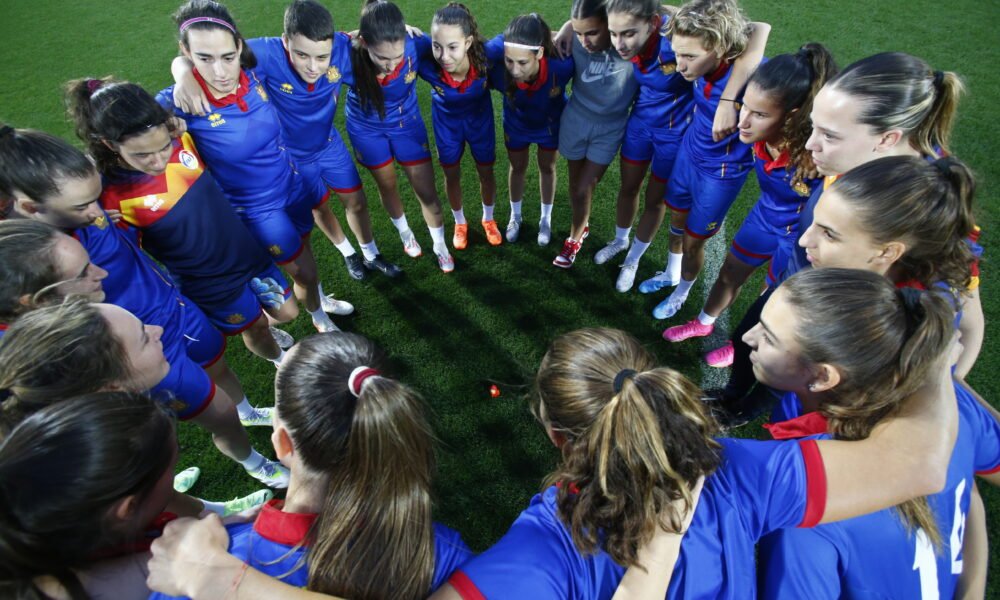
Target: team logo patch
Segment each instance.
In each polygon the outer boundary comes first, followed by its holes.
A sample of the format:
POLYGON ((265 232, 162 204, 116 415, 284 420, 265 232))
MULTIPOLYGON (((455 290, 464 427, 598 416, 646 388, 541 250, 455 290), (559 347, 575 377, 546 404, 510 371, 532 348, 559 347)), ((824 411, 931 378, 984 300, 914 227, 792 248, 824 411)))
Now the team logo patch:
POLYGON ((92 224, 102 230, 107 228, 109 223, 106 216, 102 215, 95 219, 92 224))
POLYGON ((282 254, 282 250, 280 246, 281 245, 273 244, 268 249, 270 253, 274 256, 279 256, 282 254))
POLYGON ((659 68, 663 75, 669 75, 676 72, 676 63, 671 62, 669 63, 661 64, 659 68))
POLYGON ((168 403, 168 407, 172 412, 177 413, 181 412, 189 406, 183 401, 174 399, 176 400, 172 400, 168 403))
POLYGON ((408 84, 412 83, 415 79, 417 75, 414 71, 410 70, 410 72, 409 70, 404 78, 405 83, 408 84))
POLYGON ((810 190, 808 186, 804 182, 800 181, 792 186, 792 188, 799 196, 806 197, 810 196, 810 190))
POLYGON ((706 228, 710 231, 716 229, 718 225, 718 222, 712 222, 708 223, 706 228))
POLYGON ((259 85, 254 88, 258 91, 257 92, 263 101, 266 102, 268 101, 268 95, 266 91, 263 87, 259 85))
POLYGON ((288 83, 282 83, 280 87, 281 91, 288 94, 292 94, 293 92, 293 88, 292 84, 288 83))
POLYGON ((150 194, 145 197, 143 201, 143 206, 152 212, 155 212, 162 208, 164 201, 155 194, 150 194))
POLYGON ((440 96, 444 96, 444 91, 442 87, 438 86, 434 86, 434 89, 436 93, 440 96))
POLYGON ((554 97, 559 96, 562 92, 562 88, 560 87, 554 86, 549 90, 549 95, 550 97, 554 97))
POLYGON ((221 115, 217 113, 210 113, 207 118, 213 128, 225 124, 225 119, 223 119, 221 115))
POLYGON ((339 70, 334 66, 332 66, 327 69, 326 76, 327 80, 331 83, 335 83, 341 79, 341 74, 339 70))
POLYGON ((178 157, 181 164, 188 169, 193 170, 197 169, 199 167, 199 163, 197 157, 192 153, 186 150, 180 150, 178 157))
POLYGON ((226 322, 232 325, 237 325, 244 322, 246 318, 242 314, 238 313, 233 313, 225 318, 226 322))

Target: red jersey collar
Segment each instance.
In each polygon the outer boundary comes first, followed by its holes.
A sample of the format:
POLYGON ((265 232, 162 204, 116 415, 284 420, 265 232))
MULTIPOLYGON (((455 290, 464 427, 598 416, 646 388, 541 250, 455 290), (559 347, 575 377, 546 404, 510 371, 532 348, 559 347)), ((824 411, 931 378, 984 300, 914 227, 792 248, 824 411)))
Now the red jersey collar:
POLYGON ((710 74, 704 76, 707 82, 714 83, 726 75, 729 70, 731 63, 727 60, 722 60, 717 69, 710 74))
POLYGON ((543 56, 543 57, 539 59, 539 69, 535 80, 531 83, 514 82, 518 89, 532 93, 538 91, 544 85, 548 78, 548 69, 547 58, 543 56))
POLYGON ((211 105, 219 108, 231 105, 236 104, 243 113, 249 109, 243 97, 249 92, 249 80, 245 71, 241 69, 238 86, 234 93, 228 95, 221 98, 215 98, 209 89, 206 83, 196 69, 192 71, 196 80, 208 99, 211 105))
POLYGON ((773 439, 778 440, 801 438, 812 435, 820 434, 828 432, 828 425, 826 417, 818 412, 813 411, 792 419, 780 422, 763 424, 763 427, 769 431, 773 439))
POLYGON ((659 45, 661 41, 661 35, 659 34, 660 24, 660 17, 657 15, 655 25, 649 37, 640 51, 629 60, 639 68, 641 72, 645 73, 646 69, 658 53, 659 45))
POLYGON ((455 80, 450 74, 443 69, 440 70, 440 76, 444 84, 452 88, 457 90, 458 93, 464 93, 475 81, 478 75, 473 64, 470 61, 469 68, 464 80, 460 82, 455 80))
POLYGON ((790 159, 790 155, 786 149, 781 152, 778 157, 772 160, 765 141, 759 141, 754 143, 754 153, 765 162, 763 166, 765 173, 769 174, 775 169, 786 167, 789 163, 790 159))
POLYGON ((281 510, 284 504, 284 500, 272 499, 265 504, 254 523, 254 530, 264 538, 279 544, 290 546, 306 544, 308 535, 318 515, 314 513, 288 513, 281 510))
POLYGON ((307 92, 313 92, 315 88, 315 83, 307 83, 296 70, 294 65, 291 60, 290 55, 287 49, 284 49, 284 53, 288 62, 290 68, 293 74, 303 83, 307 86, 307 92))
POLYGON ((383 87, 388 85, 400 75, 403 69, 404 63, 409 63, 409 58, 404 56, 404 59, 399 62, 394 70, 390 73, 385 75, 381 78, 377 78, 377 80, 383 87))

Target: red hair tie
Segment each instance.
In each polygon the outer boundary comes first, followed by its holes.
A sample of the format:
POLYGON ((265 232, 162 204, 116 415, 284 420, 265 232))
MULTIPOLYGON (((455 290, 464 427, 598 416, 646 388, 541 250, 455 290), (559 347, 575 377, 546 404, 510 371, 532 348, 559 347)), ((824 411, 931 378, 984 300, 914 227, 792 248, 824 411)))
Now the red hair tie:
POLYGON ((379 373, 376 369, 365 366, 359 366, 352 371, 348 379, 348 387, 350 392, 356 397, 360 397, 361 391, 365 380, 370 377, 379 375, 379 373))

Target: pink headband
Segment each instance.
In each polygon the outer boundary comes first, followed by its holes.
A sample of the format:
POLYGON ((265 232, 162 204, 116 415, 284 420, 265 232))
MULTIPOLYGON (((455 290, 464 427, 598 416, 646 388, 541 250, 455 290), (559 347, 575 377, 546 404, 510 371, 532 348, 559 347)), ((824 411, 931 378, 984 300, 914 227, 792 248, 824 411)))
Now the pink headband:
POLYGON ((378 376, 380 372, 375 369, 365 366, 359 366, 352 371, 348 379, 348 383, 349 391, 356 397, 360 397, 363 385, 366 379, 373 376, 378 376))
POLYGON ((180 33, 183 33, 191 26, 198 23, 207 22, 219 25, 227 29, 232 32, 235 37, 237 34, 234 26, 225 21, 224 20, 212 17, 195 17, 182 22, 179 28, 180 33))

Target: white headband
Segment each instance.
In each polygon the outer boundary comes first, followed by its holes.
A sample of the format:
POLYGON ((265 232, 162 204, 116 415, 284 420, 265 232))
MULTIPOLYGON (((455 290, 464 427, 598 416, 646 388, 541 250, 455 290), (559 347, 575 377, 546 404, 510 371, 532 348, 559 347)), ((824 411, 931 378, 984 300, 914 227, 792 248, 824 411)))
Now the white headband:
POLYGON ((542 47, 539 46, 528 45, 505 41, 503 46, 514 48, 526 50, 536 52, 542 47))

